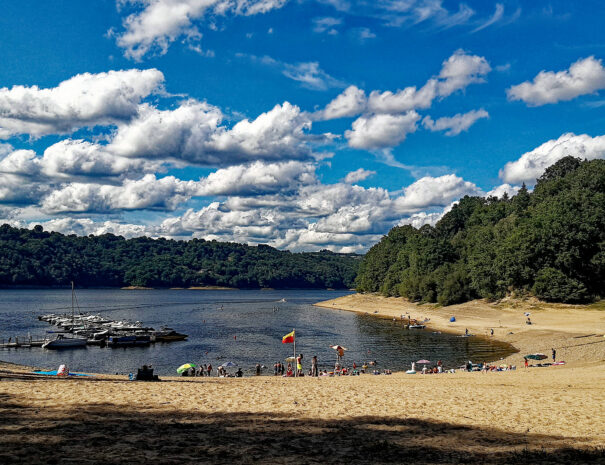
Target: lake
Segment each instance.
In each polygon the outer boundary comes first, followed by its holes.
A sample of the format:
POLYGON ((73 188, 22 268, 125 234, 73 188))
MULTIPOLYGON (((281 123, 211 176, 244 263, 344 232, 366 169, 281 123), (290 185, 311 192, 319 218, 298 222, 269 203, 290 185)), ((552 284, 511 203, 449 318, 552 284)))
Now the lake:
MULTIPOLYGON (((75 291, 81 312, 98 313, 113 319, 129 319, 159 329, 163 324, 190 336, 186 341, 167 343, 135 348, 105 348, 90 346, 82 349, 57 351, 34 348, 0 349, 0 360, 54 369, 64 362, 73 371, 129 374, 144 364, 152 364, 159 375, 175 375, 176 368, 184 362, 211 363, 215 367, 229 360, 239 365, 246 374, 252 374, 257 362, 268 367, 262 374, 273 374, 273 363, 293 355, 293 344, 281 344, 281 337, 296 328, 296 351, 304 354, 305 370, 309 369, 312 355, 318 355, 320 368, 333 368, 337 353, 328 346, 339 344, 349 349, 345 354, 344 365, 360 364, 375 360, 379 369, 407 370, 413 360, 426 359, 433 361, 442 360, 445 367, 457 367, 469 359, 473 361, 494 360, 511 353, 510 347, 485 339, 474 337, 464 338, 422 330, 404 330, 401 324, 367 315, 315 307, 313 303, 346 295, 348 291, 300 290, 145 290, 83 289, 75 291)), ((71 291, 67 289, 0 290, 0 341, 13 337, 40 336, 55 328, 37 319, 40 314, 70 312, 71 291)))

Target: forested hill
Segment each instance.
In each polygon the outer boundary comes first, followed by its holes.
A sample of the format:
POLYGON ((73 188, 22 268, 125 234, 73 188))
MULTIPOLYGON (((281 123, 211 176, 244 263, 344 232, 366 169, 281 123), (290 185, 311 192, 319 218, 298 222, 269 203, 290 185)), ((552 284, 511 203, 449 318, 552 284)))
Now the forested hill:
POLYGON ((241 244, 199 240, 181 241, 141 237, 127 240, 111 234, 83 237, 44 231, 40 225, 31 230, 14 228, 6 224, 0 227, 0 285, 38 285, 43 286, 66 285, 72 280, 79 286, 120 286, 183 287, 212 285, 245 288, 349 288, 353 286, 360 257, 356 255, 338 254, 327 251, 312 253, 291 253, 263 245, 255 247, 241 244))
POLYGON ((417 229, 410 226, 395 227, 367 253, 360 266, 356 286, 359 292, 378 292, 390 296, 402 296, 415 301, 438 302, 444 305, 454 304, 476 298, 500 298, 511 293, 531 294, 548 301, 575 303, 605 297, 605 160, 582 161, 578 158, 566 157, 547 169, 530 194, 525 186, 513 197, 495 198, 465 197, 433 227, 427 226, 417 229))

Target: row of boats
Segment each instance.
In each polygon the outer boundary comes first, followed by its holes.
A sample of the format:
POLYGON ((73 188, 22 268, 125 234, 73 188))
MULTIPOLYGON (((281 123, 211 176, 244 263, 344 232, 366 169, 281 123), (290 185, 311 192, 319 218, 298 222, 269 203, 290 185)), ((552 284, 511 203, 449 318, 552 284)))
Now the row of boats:
POLYGON ((106 345, 112 347, 126 347, 143 346, 158 342, 168 342, 184 340, 189 336, 177 332, 173 329, 165 327, 159 330, 149 327, 144 327, 140 321, 133 322, 126 320, 113 320, 98 314, 84 314, 79 311, 75 313, 76 300, 74 285, 72 281, 71 313, 56 314, 52 313, 39 316, 39 320, 44 321, 59 328, 54 338, 46 338, 41 347, 48 349, 63 349, 83 347, 87 345, 106 345))
POLYGON ((159 330, 145 326, 139 321, 133 322, 126 320, 113 320, 97 314, 58 314, 52 313, 39 316, 39 320, 44 321, 59 328, 55 338, 48 339, 41 347, 48 349, 56 349, 82 347, 88 345, 106 345, 112 347, 124 347, 143 346, 158 342, 170 342, 184 340, 189 336, 177 332, 171 328, 164 327, 159 330))

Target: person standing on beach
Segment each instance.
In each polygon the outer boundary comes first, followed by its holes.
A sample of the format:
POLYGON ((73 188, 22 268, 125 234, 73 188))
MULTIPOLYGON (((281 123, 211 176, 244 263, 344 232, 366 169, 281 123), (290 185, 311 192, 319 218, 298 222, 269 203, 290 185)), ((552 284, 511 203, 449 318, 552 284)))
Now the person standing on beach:
POLYGON ((525 356, 524 359, 524 364, 526 370, 528 367, 528 360, 525 356))
POLYGON ((550 349, 552 350, 552 360, 554 364, 556 357, 556 352, 555 348, 550 349))
POLYGON ((212 365, 209 363, 207 367, 207 375, 209 378, 212 374, 212 365))
POLYGON ((311 376, 316 377, 318 377, 319 376, 318 371, 317 361, 317 357, 315 354, 312 359, 311 376))
POLYGON ((302 376, 303 372, 302 371, 302 363, 303 355, 302 353, 296 358, 296 362, 297 376, 302 376))

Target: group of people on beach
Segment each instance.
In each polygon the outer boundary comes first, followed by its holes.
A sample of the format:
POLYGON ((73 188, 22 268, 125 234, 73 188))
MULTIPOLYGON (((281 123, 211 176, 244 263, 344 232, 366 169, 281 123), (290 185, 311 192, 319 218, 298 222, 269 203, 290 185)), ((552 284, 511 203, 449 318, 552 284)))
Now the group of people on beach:
POLYGON ((392 370, 386 369, 379 371, 376 369, 377 361, 372 361, 364 363, 360 368, 354 361, 350 367, 345 366, 341 363, 342 359, 339 355, 333 369, 320 369, 317 356, 315 354, 311 360, 311 366, 307 372, 304 371, 302 363, 303 359, 303 354, 299 354, 295 360, 295 368, 291 362, 283 363, 277 360, 273 365, 273 375, 285 377, 301 377, 306 375, 311 377, 334 376, 341 376, 358 375, 366 372, 376 374, 392 374, 392 370))
MULTIPOLYGON (((181 376, 186 377, 211 377, 213 374, 213 367, 211 363, 206 364, 200 364, 197 368, 191 367, 186 370, 182 372, 181 376)), ((240 367, 234 375, 229 375, 226 369, 222 366, 218 366, 216 369, 216 377, 226 377, 230 376, 241 377, 243 376, 243 372, 240 367)))

